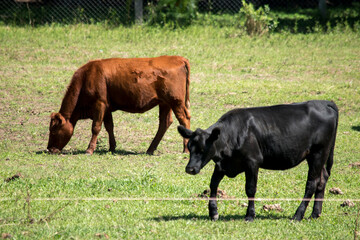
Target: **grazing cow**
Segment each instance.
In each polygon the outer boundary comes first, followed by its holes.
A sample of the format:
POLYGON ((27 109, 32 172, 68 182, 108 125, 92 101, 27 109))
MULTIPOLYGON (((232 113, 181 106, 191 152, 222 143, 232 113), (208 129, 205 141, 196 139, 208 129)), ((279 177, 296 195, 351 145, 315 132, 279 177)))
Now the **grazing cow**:
POLYGON ((255 216, 254 200, 256 189, 259 168, 274 170, 285 170, 296 166, 306 158, 309 166, 308 175, 304 197, 293 218, 299 221, 303 219, 306 208, 311 198, 315 193, 315 201, 311 217, 316 219, 321 214, 326 182, 328 180, 333 162, 333 156, 338 120, 338 108, 333 102, 316 100, 300 103, 263 107, 239 109, 235 109, 226 113, 214 124, 205 130, 198 129, 194 132, 179 125, 178 132, 185 138, 189 139, 188 146, 190 153, 190 160, 186 167, 186 172, 195 175, 212 159, 215 163, 215 168, 211 179, 210 188, 211 192, 209 204, 209 215, 212 220, 218 220, 217 204, 215 199, 218 186, 225 175, 232 178, 245 171, 246 181, 245 188, 249 201, 245 221, 253 221, 255 216))
MULTIPOLYGON (((79 68, 74 74, 62 102, 59 113, 51 113, 50 132, 47 149, 52 153, 60 152, 69 141, 73 133, 75 125, 79 119, 92 119, 92 136, 86 153, 92 154, 96 147, 97 138, 103 121, 109 136, 110 151, 114 151, 116 146, 113 130, 112 111, 121 110, 132 113, 142 113, 159 105, 159 126, 156 135, 147 151, 148 154, 153 154, 166 131, 173 121, 171 112, 173 111, 180 124, 186 128, 190 128, 189 91, 190 77, 190 68, 188 60, 179 56, 162 56, 154 58, 116 58, 91 61, 79 68)), ((188 152, 187 147, 187 139, 183 139, 184 152, 188 152)))

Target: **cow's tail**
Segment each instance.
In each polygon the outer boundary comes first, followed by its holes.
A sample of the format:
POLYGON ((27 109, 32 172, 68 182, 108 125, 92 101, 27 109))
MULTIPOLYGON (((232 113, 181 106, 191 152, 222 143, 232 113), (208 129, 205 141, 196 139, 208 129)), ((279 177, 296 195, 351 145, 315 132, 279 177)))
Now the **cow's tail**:
POLYGON ((86 77, 86 71, 84 71, 84 67, 80 67, 74 74, 70 83, 67 88, 67 90, 63 99, 61 107, 59 112, 63 115, 65 119, 69 119, 71 116, 77 104, 84 80, 86 77))
POLYGON ((186 112, 187 117, 189 120, 191 116, 190 115, 190 65, 188 60, 186 58, 184 61, 185 65, 186 75, 186 83, 185 102, 185 106, 187 111, 186 112))
POLYGON ((330 176, 331 172, 331 169, 333 164, 333 160, 335 144, 337 129, 338 127, 339 113, 338 109, 335 103, 333 102, 329 102, 327 106, 329 108, 334 112, 335 116, 335 122, 334 135, 332 140, 331 147, 327 162, 326 163, 326 169, 329 176, 330 176))

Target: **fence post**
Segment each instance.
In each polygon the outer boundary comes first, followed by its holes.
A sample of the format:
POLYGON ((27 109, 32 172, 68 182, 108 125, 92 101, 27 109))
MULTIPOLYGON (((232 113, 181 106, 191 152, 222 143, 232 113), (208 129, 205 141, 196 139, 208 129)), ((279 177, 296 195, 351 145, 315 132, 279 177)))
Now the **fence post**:
POLYGON ((319 10, 322 18, 325 19, 327 16, 327 11, 326 0, 319 0, 319 10))
POLYGON ((143 0, 135 0, 134 4, 135 12, 135 22, 138 24, 142 24, 143 18, 143 0))

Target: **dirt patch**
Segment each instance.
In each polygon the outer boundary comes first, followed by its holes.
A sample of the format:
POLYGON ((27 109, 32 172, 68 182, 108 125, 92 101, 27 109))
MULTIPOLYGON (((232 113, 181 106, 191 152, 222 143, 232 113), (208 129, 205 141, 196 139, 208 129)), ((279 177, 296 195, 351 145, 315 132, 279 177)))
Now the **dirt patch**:
MULTIPOLYGON (((228 195, 227 194, 224 190, 218 189, 217 191, 216 198, 227 199, 229 199, 234 198, 228 195)), ((196 195, 196 197, 200 198, 204 198, 206 199, 210 198, 210 189, 207 189, 205 190, 201 193, 196 195)))
POLYGON ((105 233, 97 233, 96 232, 95 237, 109 239, 109 236, 105 233))
POLYGON ((334 187, 330 189, 329 192, 336 195, 343 195, 344 194, 341 189, 337 188, 338 187, 334 187))
POLYGON ((224 108, 227 109, 234 109, 239 107, 237 105, 229 104, 224 104, 224 108))
POLYGON ((346 200, 339 206, 344 207, 354 207, 355 206, 354 202, 351 202, 353 201, 346 199, 348 200, 346 200))
POLYGON ((12 235, 8 233, 2 233, 2 239, 11 239, 12 237, 12 235))
POLYGON ((265 204, 264 206, 263 204, 263 210, 267 212, 269 211, 273 211, 282 212, 283 210, 280 205, 281 204, 275 204, 269 205, 265 204))
POLYGON ((20 173, 16 173, 16 174, 6 179, 5 178, 5 182, 10 182, 20 178, 23 178, 23 175, 20 173))
POLYGON ((349 164, 350 167, 355 168, 359 168, 360 170, 360 162, 355 162, 357 163, 353 163, 349 164))

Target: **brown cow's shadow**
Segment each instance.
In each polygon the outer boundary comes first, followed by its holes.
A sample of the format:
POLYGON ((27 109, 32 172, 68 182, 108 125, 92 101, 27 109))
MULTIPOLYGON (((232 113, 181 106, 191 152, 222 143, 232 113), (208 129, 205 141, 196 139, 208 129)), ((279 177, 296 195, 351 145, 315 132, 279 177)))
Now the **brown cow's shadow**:
MULTIPOLYGON (((147 153, 143 152, 136 152, 124 150, 122 149, 116 150, 113 152, 111 152, 105 149, 100 149, 94 151, 93 155, 105 155, 111 153, 114 155, 120 155, 124 156, 131 155, 144 155, 147 153)), ((72 150, 65 150, 60 153, 60 155, 86 155, 86 151, 84 150, 79 150, 76 149, 72 150)), ((41 150, 43 151, 36 151, 36 154, 43 154, 45 153, 50 154, 45 150, 41 150)))
MULTIPOLYGON (((203 215, 189 214, 187 215, 173 216, 169 215, 156 217, 154 218, 150 218, 150 220, 158 221, 159 222, 163 221, 167 222, 168 221, 189 220, 207 220, 211 221, 208 215, 203 215)), ((286 219, 291 220, 291 217, 285 216, 277 216, 268 214, 262 215, 264 214, 257 214, 255 218, 255 222, 257 220, 273 220, 286 219)), ((245 215, 227 215, 221 216, 221 214, 219 218, 217 221, 227 222, 234 221, 244 221, 245 217, 245 215)))
POLYGON ((352 130, 360 132, 360 125, 356 126, 352 126, 351 128, 352 130))
MULTIPOLYGON (((94 151, 93 155, 105 155, 110 153, 114 155, 120 155, 124 156, 129 155, 144 155, 147 153, 143 152, 135 152, 122 149, 116 150, 112 152, 108 151, 110 150, 103 149, 99 149, 94 151)), ((86 154, 86 151, 82 150, 74 150, 76 151, 71 151, 68 153, 69 155, 86 154)), ((66 155, 65 151, 64 153, 61 153, 66 155)))

